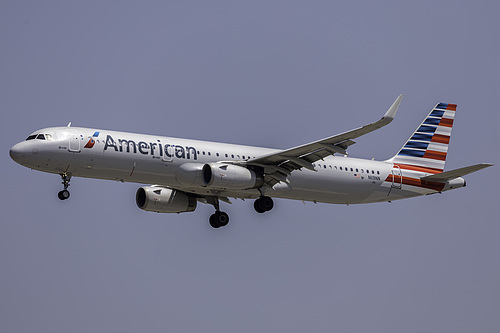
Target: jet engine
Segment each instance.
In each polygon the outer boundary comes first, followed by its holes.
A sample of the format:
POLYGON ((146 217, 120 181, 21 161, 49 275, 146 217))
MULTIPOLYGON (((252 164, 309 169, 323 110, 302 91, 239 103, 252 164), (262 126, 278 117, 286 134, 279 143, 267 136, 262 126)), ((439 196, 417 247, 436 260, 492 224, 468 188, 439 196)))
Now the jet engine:
POLYGON ((211 163, 209 164, 205 164, 202 169, 202 180, 207 188, 238 190, 258 188, 264 184, 262 176, 247 168, 231 164, 211 163))
POLYGON ((176 180, 180 183, 186 186, 191 187, 203 187, 207 184, 203 181, 203 170, 204 164, 200 163, 185 163, 181 165, 177 171, 176 176, 176 180))
POLYGON ((162 187, 150 186, 148 187, 142 187, 137 190, 136 195, 136 203, 139 208, 143 210, 161 213, 173 213, 190 212, 195 210, 197 205, 197 201, 195 197, 189 195, 184 192, 162 187))

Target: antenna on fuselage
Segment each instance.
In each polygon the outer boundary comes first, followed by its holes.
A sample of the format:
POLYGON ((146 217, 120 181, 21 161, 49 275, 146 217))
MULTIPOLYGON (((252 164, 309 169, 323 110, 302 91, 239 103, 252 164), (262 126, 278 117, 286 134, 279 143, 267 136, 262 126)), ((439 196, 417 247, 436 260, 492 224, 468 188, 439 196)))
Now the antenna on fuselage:
POLYGON ((69 122, 67 126, 67 127, 71 127, 71 122, 69 122))

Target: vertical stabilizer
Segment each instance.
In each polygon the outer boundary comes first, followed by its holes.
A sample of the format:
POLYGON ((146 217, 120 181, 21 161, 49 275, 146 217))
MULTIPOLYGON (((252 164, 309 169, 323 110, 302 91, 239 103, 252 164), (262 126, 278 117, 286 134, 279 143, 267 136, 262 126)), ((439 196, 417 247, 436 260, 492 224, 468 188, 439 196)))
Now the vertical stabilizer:
POLYGON ((431 111, 425 119, 398 153, 398 154, 388 161, 399 165, 402 169, 410 169, 434 174, 443 172, 447 154, 453 124, 457 106, 456 104, 438 103, 431 111))

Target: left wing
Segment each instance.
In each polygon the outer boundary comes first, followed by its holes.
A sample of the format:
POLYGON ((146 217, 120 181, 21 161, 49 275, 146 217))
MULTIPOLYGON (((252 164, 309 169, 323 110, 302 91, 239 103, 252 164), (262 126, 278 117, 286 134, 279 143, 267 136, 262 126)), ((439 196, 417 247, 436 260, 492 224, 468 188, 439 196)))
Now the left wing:
POLYGON ((261 156, 248 160, 243 164, 264 167, 266 176, 265 182, 272 186, 278 182, 286 180, 286 175, 289 175, 292 171, 304 168, 314 171, 313 163, 335 153, 347 154, 346 149, 355 142, 351 140, 376 130, 390 123, 394 118, 402 99, 403 95, 399 95, 398 97, 381 119, 375 122, 356 129, 293 148, 270 154, 261 156))

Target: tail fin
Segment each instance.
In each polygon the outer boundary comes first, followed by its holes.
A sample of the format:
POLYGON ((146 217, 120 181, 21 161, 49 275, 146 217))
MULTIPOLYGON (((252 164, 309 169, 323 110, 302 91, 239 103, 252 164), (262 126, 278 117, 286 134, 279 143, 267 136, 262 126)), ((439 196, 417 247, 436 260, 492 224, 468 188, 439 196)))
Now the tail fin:
POLYGON ((438 103, 431 111, 425 119, 398 153, 392 158, 389 161, 399 165, 402 168, 425 172, 434 174, 443 172, 447 154, 453 124, 457 106, 456 104, 438 103))

